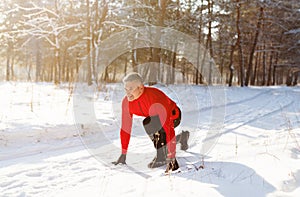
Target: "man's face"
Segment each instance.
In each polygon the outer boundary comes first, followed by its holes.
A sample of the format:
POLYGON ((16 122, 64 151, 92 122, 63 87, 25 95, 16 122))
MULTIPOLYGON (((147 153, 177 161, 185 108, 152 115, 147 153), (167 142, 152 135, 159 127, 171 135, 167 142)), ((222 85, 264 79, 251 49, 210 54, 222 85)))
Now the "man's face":
POLYGON ((133 82, 125 82, 124 87, 126 94, 127 97, 129 101, 132 101, 140 97, 140 96, 143 92, 144 88, 143 84, 139 83, 141 82, 135 81, 131 81, 133 82))

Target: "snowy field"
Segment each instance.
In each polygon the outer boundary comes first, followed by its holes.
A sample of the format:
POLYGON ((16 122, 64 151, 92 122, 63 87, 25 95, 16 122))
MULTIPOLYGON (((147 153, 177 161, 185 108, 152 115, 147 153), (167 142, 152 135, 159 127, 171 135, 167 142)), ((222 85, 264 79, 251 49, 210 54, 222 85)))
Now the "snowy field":
POLYGON ((55 196, 87 196, 91 197, 114 196, 130 197, 137 196, 169 196, 192 197, 196 196, 257 197, 295 197, 300 196, 300 87, 249 87, 245 88, 235 87, 223 89, 224 95, 213 99, 215 88, 200 86, 158 86, 176 101, 182 110, 182 123, 176 130, 176 134, 186 129, 191 132, 189 143, 190 147, 186 152, 177 149, 177 157, 181 172, 168 175, 163 174, 165 167, 156 169, 147 169, 147 165, 155 155, 153 146, 143 130, 140 117, 135 117, 129 151, 127 157, 127 166, 112 166, 110 162, 116 160, 120 153, 119 129, 120 119, 120 100, 124 93, 120 84, 104 85, 99 93, 90 88, 68 86, 68 84, 57 86, 46 83, 7 83, 1 82, 0 87, 0 197, 55 196), (221 132, 211 136, 207 135, 216 122, 222 126, 221 132), (209 145, 209 151, 203 152, 204 145, 209 145), (204 164, 204 169, 199 167, 204 164))

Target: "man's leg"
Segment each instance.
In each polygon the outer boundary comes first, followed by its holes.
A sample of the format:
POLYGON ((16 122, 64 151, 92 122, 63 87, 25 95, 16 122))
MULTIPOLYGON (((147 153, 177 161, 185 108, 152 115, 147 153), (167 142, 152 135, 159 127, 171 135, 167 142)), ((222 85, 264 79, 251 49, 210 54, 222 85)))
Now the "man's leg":
MULTIPOLYGON (((187 144, 189 137, 189 131, 181 131, 183 132, 177 135, 176 136, 176 142, 181 144, 181 150, 187 150, 188 148, 188 144, 187 144)), ((181 111, 178 107, 177 110, 174 110, 172 111, 173 115, 177 115, 175 114, 178 113, 178 117, 174 120, 174 128, 175 128, 180 124, 181 120, 181 111)))
POLYGON ((176 136, 176 142, 181 144, 181 145, 180 149, 185 151, 186 150, 189 148, 188 143, 187 144, 189 137, 190 134, 189 131, 181 131, 183 132, 177 135, 176 136))
POLYGON ((157 151, 157 153, 153 160, 148 164, 149 169, 150 168, 154 168, 162 166, 166 164, 167 153, 166 138, 166 134, 162 126, 160 121, 159 116, 150 116, 152 117, 148 117, 143 120, 143 123, 145 130, 152 141, 157 151))

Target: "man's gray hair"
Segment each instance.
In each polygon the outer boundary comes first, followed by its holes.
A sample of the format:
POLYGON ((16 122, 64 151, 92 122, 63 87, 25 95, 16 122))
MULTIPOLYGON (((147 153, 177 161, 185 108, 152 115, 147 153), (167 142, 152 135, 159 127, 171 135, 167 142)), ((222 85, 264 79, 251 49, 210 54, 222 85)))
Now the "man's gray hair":
POLYGON ((130 73, 123 78, 123 83, 136 81, 142 83, 143 83, 143 80, 140 74, 136 72, 131 72, 133 73, 130 73))

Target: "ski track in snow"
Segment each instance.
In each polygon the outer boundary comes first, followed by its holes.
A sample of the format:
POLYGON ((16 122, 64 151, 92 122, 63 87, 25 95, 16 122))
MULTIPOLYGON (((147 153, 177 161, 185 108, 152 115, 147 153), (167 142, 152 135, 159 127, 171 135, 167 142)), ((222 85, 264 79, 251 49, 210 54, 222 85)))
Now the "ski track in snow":
MULTIPOLYGON (((186 151, 176 150, 181 172, 168 175, 164 175, 164 167, 156 169, 147 169, 146 165, 154 156, 153 146, 143 134, 139 117, 133 126, 133 136, 131 141, 127 158, 128 166, 114 166, 104 162, 117 159, 119 151, 110 149, 102 139, 96 138, 102 135, 97 129, 103 129, 107 138, 118 148, 119 144, 118 123, 119 117, 116 117, 119 112, 112 113, 111 104, 112 88, 107 91, 97 95, 95 108, 101 111, 96 120, 101 127, 95 127, 83 124, 83 129, 78 131, 72 116, 72 103, 68 103, 69 93, 65 87, 57 87, 44 83, 40 84, 20 83, 13 84, 1 83, 0 88, 7 96, 0 104, 2 108, 0 130, 0 197, 23 196, 152 196, 158 195, 185 196, 242 196, 300 196, 300 149, 299 145, 300 135, 300 87, 289 88, 285 87, 245 88, 224 88, 226 95, 226 105, 220 105, 210 106, 208 88, 194 86, 190 89, 182 88, 183 93, 192 91, 199 103, 196 108, 192 104, 193 98, 180 96, 183 109, 183 121, 180 129, 191 129, 190 149, 186 151), (205 158, 204 163, 204 169, 199 168, 202 163, 200 152, 201 144, 210 123, 211 110, 225 108, 224 121, 222 132, 217 144, 205 158), (201 113, 201 125, 193 119, 195 113, 201 113), (96 155, 100 145, 101 157, 96 155), (196 126, 202 130, 192 130, 196 126), (48 119, 46 113, 53 118, 48 119), (33 112, 29 111, 33 106, 33 112)), ((114 92, 114 102, 123 97, 121 92, 114 92)), ((167 90, 173 89, 170 85, 167 90)))

